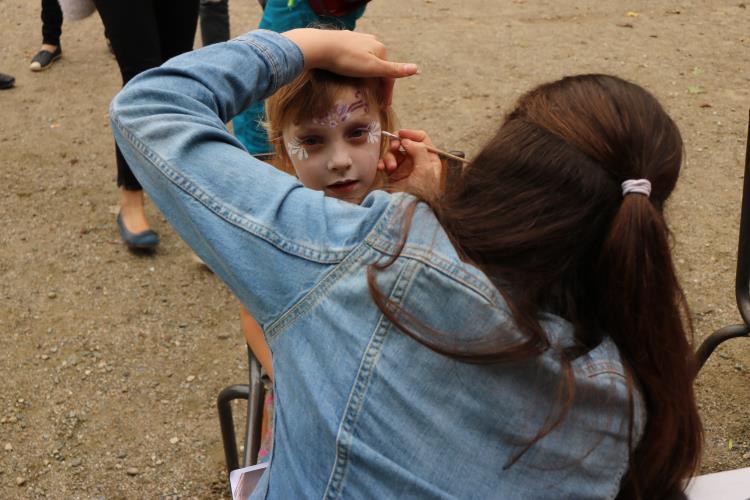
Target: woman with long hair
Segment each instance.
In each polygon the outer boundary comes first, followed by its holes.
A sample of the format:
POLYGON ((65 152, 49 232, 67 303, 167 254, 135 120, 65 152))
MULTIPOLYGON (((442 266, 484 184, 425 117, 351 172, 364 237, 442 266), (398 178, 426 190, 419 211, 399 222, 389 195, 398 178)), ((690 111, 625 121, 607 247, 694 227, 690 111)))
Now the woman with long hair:
POLYGON ((438 192, 439 162, 426 135, 410 133, 394 143, 384 166, 393 176, 407 177, 410 194, 374 191, 359 206, 329 198, 249 156, 223 126, 233 115, 294 79, 302 69, 319 68, 352 76, 395 78, 414 74, 416 66, 386 61, 385 48, 372 36, 348 32, 296 30, 281 35, 260 31, 180 57, 134 80, 112 103, 113 132, 137 177, 182 237, 227 284, 261 325, 273 355, 276 410, 271 464, 255 494, 278 498, 315 497, 380 498, 663 498, 677 493, 698 465, 702 433, 692 389, 693 366, 685 301, 673 268, 663 207, 677 181, 683 149, 678 129, 653 96, 635 84, 607 75, 579 75, 541 86, 525 94, 456 182, 438 192))

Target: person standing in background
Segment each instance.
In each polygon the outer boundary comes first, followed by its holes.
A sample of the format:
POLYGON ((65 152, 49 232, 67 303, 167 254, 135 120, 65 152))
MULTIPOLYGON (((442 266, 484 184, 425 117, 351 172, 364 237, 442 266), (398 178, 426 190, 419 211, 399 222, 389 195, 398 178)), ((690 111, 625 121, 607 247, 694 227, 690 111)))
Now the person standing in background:
POLYGON ((42 33, 43 38, 41 48, 32 59, 30 66, 31 71, 39 72, 49 68, 56 61, 62 57, 62 51, 60 41, 62 32, 63 14, 62 10, 57 0, 41 0, 41 7, 42 33))
MULTIPOLYGON (((123 86, 134 77, 145 70, 159 66, 170 58, 192 50, 198 19, 199 0, 93 0, 103 22, 122 76, 123 86)), ((145 215, 143 190, 116 145, 117 184, 120 189, 120 205, 117 217, 117 223, 122 239, 129 249, 140 250, 153 250, 159 243, 159 235, 151 229, 145 215)))
POLYGON ((205 46, 226 41, 230 38, 230 29, 228 5, 228 0, 200 0, 199 16, 202 45, 205 46))

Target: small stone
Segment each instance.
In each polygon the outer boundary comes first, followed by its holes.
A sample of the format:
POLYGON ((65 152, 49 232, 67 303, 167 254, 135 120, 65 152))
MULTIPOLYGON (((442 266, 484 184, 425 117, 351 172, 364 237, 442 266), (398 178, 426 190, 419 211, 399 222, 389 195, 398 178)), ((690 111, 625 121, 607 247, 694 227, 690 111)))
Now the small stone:
POLYGON ((173 437, 169 440, 172 445, 177 444, 179 442, 179 438, 177 437, 173 437))
POLYGON ((750 452, 747 452, 742 455, 743 460, 744 459, 750 459, 750 452))
POLYGON ((126 473, 131 476, 136 476, 139 472, 137 468, 133 467, 130 467, 126 469, 126 473))
POLYGON ((197 378, 193 375, 189 375, 186 380, 188 381, 186 382, 191 382, 197 378))
POLYGON ((119 459, 123 459, 127 457, 127 453, 125 452, 121 452, 116 455, 116 457, 119 459))
POLYGON ((41 357, 42 360, 48 360, 49 358, 50 357, 46 354, 42 354, 41 357))
POLYGON ((82 465, 82 461, 80 458, 76 458, 71 461, 71 467, 78 467, 82 465))
POLYGON ((225 332, 224 332, 217 334, 217 338, 221 340, 225 340, 230 338, 230 334, 225 332))
POLYGON ((57 297, 57 294, 54 292, 50 292, 47 294, 48 298, 53 299, 57 297))
POLYGON ((6 443, 4 447, 4 450, 9 452, 12 451, 13 451, 13 447, 11 443, 6 443))
POLYGON ((22 486, 26 483, 26 479, 22 477, 16 477, 16 482, 17 486, 22 486))

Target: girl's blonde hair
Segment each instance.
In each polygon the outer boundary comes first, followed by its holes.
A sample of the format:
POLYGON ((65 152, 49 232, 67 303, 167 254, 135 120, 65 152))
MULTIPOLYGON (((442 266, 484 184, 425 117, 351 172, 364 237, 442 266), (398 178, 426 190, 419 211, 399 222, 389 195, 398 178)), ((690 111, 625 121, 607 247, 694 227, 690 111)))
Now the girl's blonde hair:
MULTIPOLYGON (((395 125, 395 116, 390 107, 386 107, 384 87, 380 79, 347 77, 323 70, 316 69, 302 72, 295 80, 280 89, 266 101, 266 118, 265 127, 276 154, 276 159, 273 163, 279 170, 295 175, 294 169, 282 139, 283 129, 291 123, 296 124, 323 116, 333 107, 337 98, 344 89, 353 89, 360 92, 362 97, 369 106, 379 110, 380 125, 382 130, 391 131, 395 125)), ((385 187, 385 176, 379 171, 374 188, 385 187)), ((381 158, 387 149, 388 141, 381 141, 381 158)))

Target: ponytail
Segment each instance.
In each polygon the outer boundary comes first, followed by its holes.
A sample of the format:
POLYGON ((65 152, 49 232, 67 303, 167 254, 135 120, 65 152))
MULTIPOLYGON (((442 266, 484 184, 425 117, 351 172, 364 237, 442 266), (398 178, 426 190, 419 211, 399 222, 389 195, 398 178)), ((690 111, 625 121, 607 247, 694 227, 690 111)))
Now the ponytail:
POLYGON ((380 310, 401 329, 431 349, 466 362, 498 362, 536 357, 552 346, 539 320, 541 313, 552 313, 568 321, 575 328, 576 350, 565 353, 559 400, 553 402, 547 424, 512 458, 508 466, 565 418, 577 388, 566 361, 597 346, 608 336, 617 346, 627 374, 630 397, 630 465, 622 483, 619 498, 659 499, 677 494, 698 466, 702 445, 702 429, 692 386, 696 366, 686 332, 692 332, 687 305, 672 263, 669 232, 661 209, 676 185, 682 161, 682 141, 678 128, 652 95, 633 83, 608 75, 577 75, 537 87, 522 97, 495 135, 443 195, 429 204, 461 257, 477 266, 498 285, 523 340, 508 345, 506 331, 489 331, 483 345, 454 345, 454 337, 407 321, 412 328, 405 328, 408 311, 394 310, 376 286, 372 267, 369 277, 370 290, 380 310), (642 395, 646 416, 642 436, 635 436, 634 422, 645 420, 634 415, 637 395, 642 395))
POLYGON ((646 195, 631 193, 624 196, 603 245, 597 272, 599 296, 602 300, 600 321, 618 346, 643 395, 647 416, 645 430, 631 458, 630 470, 624 481, 620 498, 662 498, 682 490, 685 473, 697 469, 702 436, 692 384, 695 367, 693 352, 687 338, 683 318, 688 322, 688 330, 692 331, 685 298, 676 276, 671 256, 668 230, 661 212, 646 195))

